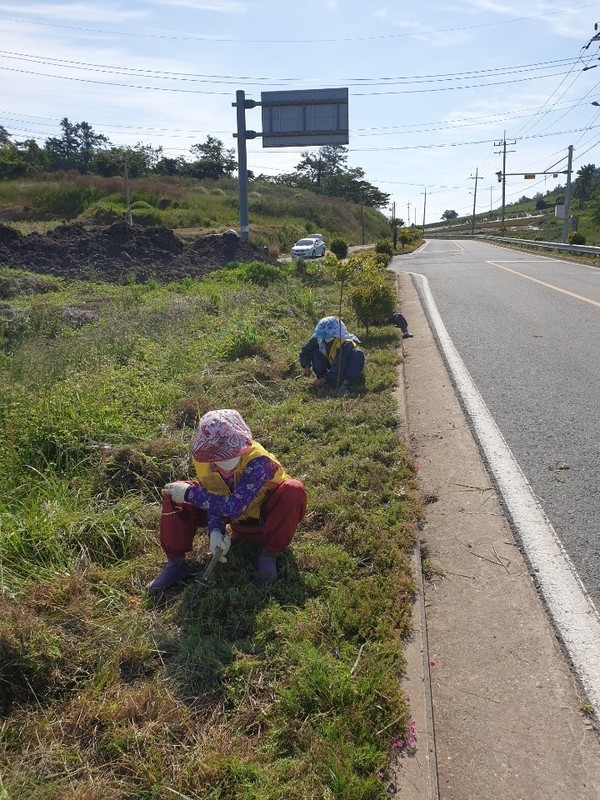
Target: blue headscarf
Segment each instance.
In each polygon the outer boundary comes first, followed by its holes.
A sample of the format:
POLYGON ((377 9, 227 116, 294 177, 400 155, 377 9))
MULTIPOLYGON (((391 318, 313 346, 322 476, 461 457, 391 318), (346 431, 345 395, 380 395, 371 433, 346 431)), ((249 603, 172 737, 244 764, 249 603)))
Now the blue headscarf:
POLYGON ((355 335, 349 332, 344 322, 335 316, 330 316, 320 319, 313 332, 313 337, 322 340, 337 338, 344 340, 351 340, 357 342, 361 342, 355 335))

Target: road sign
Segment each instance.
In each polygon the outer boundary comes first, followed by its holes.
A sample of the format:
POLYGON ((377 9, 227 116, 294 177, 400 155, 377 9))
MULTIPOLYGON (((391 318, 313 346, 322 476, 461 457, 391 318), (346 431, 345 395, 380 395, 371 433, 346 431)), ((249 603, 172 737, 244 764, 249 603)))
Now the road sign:
POLYGON ((332 88, 327 89, 288 91, 266 92, 261 93, 263 147, 342 145, 349 143, 348 105, 348 88, 332 88))

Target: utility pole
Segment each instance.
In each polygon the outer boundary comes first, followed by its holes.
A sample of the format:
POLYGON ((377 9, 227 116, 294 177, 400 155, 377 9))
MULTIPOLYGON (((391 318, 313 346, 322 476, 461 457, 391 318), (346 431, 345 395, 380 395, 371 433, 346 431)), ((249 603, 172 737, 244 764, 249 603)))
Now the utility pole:
POLYGON ((478 168, 476 168, 476 172, 475 176, 470 176, 470 178, 475 180, 474 196, 473 207, 473 211, 471 229, 471 235, 475 234, 474 233, 475 227, 476 201, 477 195, 477 189, 478 181, 483 179, 483 177, 478 176, 478 168))
POLYGON ((565 218, 563 222, 562 235, 562 243, 567 243, 568 239, 568 229, 570 209, 571 182, 573 150, 573 145, 570 145, 568 149, 568 154, 567 177, 565 193, 565 218))
MULTIPOLYGON (((505 228, 504 221, 505 223, 505 201, 506 179, 506 163, 507 145, 512 145, 516 144, 516 140, 506 141, 506 132, 504 132, 503 140, 499 142, 494 142, 494 146, 497 147, 502 146, 502 153, 503 157, 502 168, 502 172, 497 173, 499 182, 502 182, 502 195, 501 218, 501 229, 505 228)), ((507 151, 511 153, 516 151, 507 151)))
POLYGON ((427 188, 425 187, 424 195, 423 210, 423 221, 422 226, 423 232, 423 236, 425 235, 426 213, 427 188))

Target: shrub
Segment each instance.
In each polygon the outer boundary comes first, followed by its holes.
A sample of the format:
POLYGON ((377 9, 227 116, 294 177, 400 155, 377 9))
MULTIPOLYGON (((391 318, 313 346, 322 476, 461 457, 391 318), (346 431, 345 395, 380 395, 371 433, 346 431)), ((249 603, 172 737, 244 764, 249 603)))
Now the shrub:
POLYGON ((35 200, 35 213, 71 219, 81 214, 89 205, 102 199, 104 193, 94 185, 85 187, 73 186, 65 187, 60 186, 56 187, 50 187, 41 192, 35 200))
POLYGON ((339 237, 334 237, 329 245, 329 249, 337 258, 342 259, 347 257, 348 251, 348 245, 345 240, 339 237))
POLYGON ((240 270, 240 277, 244 282, 248 282, 259 286, 266 287, 277 281, 281 280, 284 276, 283 271, 279 267, 258 261, 253 261, 241 265, 240 270))
POLYGON ((377 242, 375 246, 375 253, 386 254, 391 258, 393 255, 393 249, 392 244, 390 240, 385 239, 377 242))
POLYGON ((574 232, 569 235, 568 239, 570 244, 575 245, 584 245, 586 241, 585 236, 578 232, 574 232))
POLYGON ((394 294, 389 284, 383 282, 378 274, 369 274, 350 290, 350 301, 357 317, 361 324, 368 330, 370 326, 388 317, 394 312, 395 306, 394 294))

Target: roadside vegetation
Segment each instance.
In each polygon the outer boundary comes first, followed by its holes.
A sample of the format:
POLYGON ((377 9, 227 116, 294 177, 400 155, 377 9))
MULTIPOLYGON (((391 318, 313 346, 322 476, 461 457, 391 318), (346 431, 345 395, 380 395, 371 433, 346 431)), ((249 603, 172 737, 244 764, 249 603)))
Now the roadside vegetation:
MULTIPOLYGON (((389 220, 378 210, 355 203, 301 189, 254 180, 251 184, 248 198, 251 239, 254 244, 267 248, 272 255, 288 254, 293 243, 312 233, 322 233, 327 242, 339 236, 350 245, 375 242, 391 236, 389 220)), ((107 225, 126 218, 127 202, 122 178, 70 174, 47 174, 24 180, 0 181, 0 222, 14 227, 24 234, 35 232, 44 233, 62 224, 78 221, 90 226, 107 225)), ((130 205, 133 224, 145 226, 161 225, 172 229, 184 240, 201 235, 220 233, 229 228, 239 229, 239 202, 237 181, 227 177, 211 180, 180 179, 157 176, 130 180, 130 205)))
MULTIPOLYGON (((230 265, 197 282, 132 285, 77 283, 6 269, 0 270, 3 310, 0 332, 0 491, 4 500, 0 512, 0 796, 5 800, 140 800, 183 798, 190 800, 370 800, 387 796, 389 763, 415 735, 409 702, 402 689, 405 638, 409 636, 414 583, 409 561, 421 513, 413 464, 401 435, 395 389, 398 378, 398 330, 376 322, 377 309, 393 289, 383 255, 341 263, 332 255, 322 264, 289 263, 280 267, 230 265), (189 450, 198 418, 211 408, 237 407, 261 442, 308 488, 308 513, 281 564, 282 579, 269 589, 254 588, 249 579, 256 554, 242 545, 233 549, 210 590, 192 582, 170 596, 151 601, 144 588, 165 560, 156 540, 162 485, 190 475, 189 450), (364 385, 342 400, 313 389, 298 365, 298 351, 320 317, 340 311, 361 339, 368 358, 364 385)), ((205 541, 198 535, 195 560, 206 564, 205 541)))
MULTIPOLYGON (((559 186, 544 193, 538 192, 530 196, 524 195, 516 202, 505 205, 504 230, 502 230, 501 209, 496 208, 487 212, 462 217, 452 210, 445 211, 442 217, 444 222, 426 225, 426 232, 443 231, 447 233, 482 233, 536 241, 562 242, 564 219, 555 215, 556 206, 564 206, 566 198, 566 188, 559 186)), ((571 187, 567 241, 572 244, 600 246, 600 169, 593 164, 588 164, 579 169, 573 179, 571 187)))

